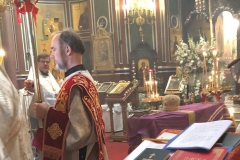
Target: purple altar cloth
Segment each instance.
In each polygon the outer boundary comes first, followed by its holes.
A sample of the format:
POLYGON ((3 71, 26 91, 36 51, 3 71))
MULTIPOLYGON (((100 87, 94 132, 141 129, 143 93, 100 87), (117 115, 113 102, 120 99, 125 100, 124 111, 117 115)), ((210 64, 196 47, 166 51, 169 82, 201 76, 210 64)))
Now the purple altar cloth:
MULTIPOLYGON (((165 111, 152 115, 144 115, 139 117, 135 116, 128 118, 128 136, 127 134, 128 142, 130 147, 138 146, 142 141, 141 136, 149 137, 152 138, 156 138, 163 129, 174 129, 183 130, 190 125, 189 124, 188 114, 184 112, 170 111, 163 112, 165 111)), ((228 110, 224 104, 222 103, 195 103, 189 105, 179 106, 179 110, 185 110, 194 111, 195 115, 195 122, 205 122, 218 120, 223 119, 230 119, 230 116, 228 110)))

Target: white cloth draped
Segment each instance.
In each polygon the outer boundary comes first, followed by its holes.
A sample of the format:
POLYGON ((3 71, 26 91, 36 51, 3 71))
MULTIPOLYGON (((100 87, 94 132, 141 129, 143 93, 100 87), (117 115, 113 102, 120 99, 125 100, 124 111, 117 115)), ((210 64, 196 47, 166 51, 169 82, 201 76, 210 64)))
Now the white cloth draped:
POLYGON ((20 105, 19 107, 19 96, 17 91, 11 82, 11 81, 3 68, 0 65, 0 118, 0 122, 2 122, 0 125, 0 159, 3 160, 31 160, 33 159, 31 146, 30 139, 30 135, 28 132, 28 128, 24 113, 23 107, 20 105))
MULTIPOLYGON (((121 131, 123 130, 123 123, 122 114, 127 114, 127 118, 128 116, 130 111, 132 111, 132 108, 130 103, 127 104, 127 113, 122 113, 122 108, 120 104, 121 103, 118 103, 114 104, 112 109, 113 115, 114 132, 121 131)), ((105 132, 111 132, 110 119, 110 112, 109 114, 110 108, 109 110, 108 104, 102 104, 101 107, 102 105, 103 115, 103 120, 105 124, 105 132)))

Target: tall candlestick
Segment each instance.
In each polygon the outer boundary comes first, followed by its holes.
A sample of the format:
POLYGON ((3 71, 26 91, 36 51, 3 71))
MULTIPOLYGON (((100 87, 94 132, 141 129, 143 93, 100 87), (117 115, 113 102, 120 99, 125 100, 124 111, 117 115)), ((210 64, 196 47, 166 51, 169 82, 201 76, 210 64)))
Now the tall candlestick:
POLYGON ((202 86, 204 86, 205 82, 205 78, 207 77, 205 77, 207 72, 206 71, 206 58, 205 58, 207 54, 206 52, 203 52, 203 67, 202 80, 202 86))
POLYGON ((143 72, 143 83, 145 86, 146 78, 146 71, 144 67, 143 72))
POLYGON ((148 99, 149 97, 149 87, 148 82, 147 80, 146 85, 147 97, 148 99))
POLYGON ((213 90, 214 77, 214 71, 212 71, 211 83, 212 89, 213 90))
POLYGON ((217 86, 220 87, 220 77, 219 64, 219 58, 217 58, 217 75, 218 77, 217 82, 217 86))
POLYGON ((149 81, 152 81, 153 75, 153 70, 151 69, 149 69, 148 73, 149 71, 149 81))
POLYGON ((150 90, 150 94, 152 94, 153 88, 153 70, 151 69, 149 69, 148 73, 149 71, 149 78, 150 88, 149 86, 150 90))
POLYGON ((208 84, 210 91, 212 86, 211 81, 211 76, 209 76, 209 84, 208 84))
POLYGON ((215 49, 212 54, 213 54, 214 66, 214 72, 213 76, 214 80, 213 78, 213 84, 214 82, 216 86, 218 82, 217 81, 216 74, 217 76, 216 72, 217 74, 217 68, 216 64, 217 66, 216 62, 217 64, 216 58, 217 52, 215 49))
POLYGON ((158 82, 156 80, 155 82, 155 86, 156 92, 155 91, 156 94, 156 98, 158 95, 158 87, 157 86, 158 82))

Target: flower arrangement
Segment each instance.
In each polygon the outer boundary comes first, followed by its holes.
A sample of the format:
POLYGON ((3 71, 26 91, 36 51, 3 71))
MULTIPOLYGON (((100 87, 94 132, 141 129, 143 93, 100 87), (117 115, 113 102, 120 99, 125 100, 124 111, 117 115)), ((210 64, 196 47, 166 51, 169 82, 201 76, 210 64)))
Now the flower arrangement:
MULTIPOLYGON (((177 50, 175 53, 176 60, 179 61, 181 70, 183 71, 187 68, 191 68, 192 70, 190 74, 189 83, 189 89, 190 93, 194 93, 195 95, 195 99, 201 99, 201 97, 199 94, 201 90, 201 86, 202 78, 206 78, 202 76, 204 63, 204 59, 203 52, 205 52, 206 66, 208 74, 209 75, 210 75, 213 68, 214 62, 213 55, 212 53, 215 48, 216 43, 214 37, 210 42, 206 41, 201 35, 199 41, 195 43, 192 38, 188 37, 188 44, 183 42, 183 40, 182 39, 179 46, 177 46, 177 50)), ((223 61, 219 61, 219 69, 226 65, 223 61)), ((180 75, 177 75, 184 80, 184 72, 180 72, 180 75)), ((217 56, 220 57, 222 56, 222 53, 218 53, 217 56)))
POLYGON ((213 39, 210 43, 207 41, 202 37, 201 36, 199 42, 195 43, 192 38, 189 37, 188 40, 188 44, 184 43, 182 39, 180 45, 181 46, 177 46, 177 50, 175 53, 176 60, 179 61, 179 62, 181 66, 179 66, 183 69, 186 67, 192 67, 193 70, 197 73, 202 73, 203 63, 203 54, 201 53, 205 52, 207 53, 206 58, 206 64, 208 69, 211 70, 213 66, 213 62, 212 51, 214 50, 215 44, 215 39, 213 39))

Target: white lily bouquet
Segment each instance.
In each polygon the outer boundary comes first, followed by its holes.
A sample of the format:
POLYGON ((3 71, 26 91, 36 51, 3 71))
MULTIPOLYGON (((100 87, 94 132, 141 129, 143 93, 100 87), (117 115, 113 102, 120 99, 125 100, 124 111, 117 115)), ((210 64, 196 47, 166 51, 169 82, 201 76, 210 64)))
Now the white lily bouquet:
MULTIPOLYGON (((206 66, 208 74, 209 75, 213 68, 214 62, 213 55, 212 53, 215 48, 215 39, 212 39, 211 42, 206 41, 203 37, 200 37, 199 41, 194 43, 193 38, 188 37, 188 44, 183 42, 183 40, 181 40, 181 42, 179 46, 177 46, 177 50, 175 53, 176 60, 179 61, 181 70, 183 71, 187 68, 191 68, 192 70, 190 74, 189 81, 190 92, 195 94, 195 97, 199 95, 199 91, 201 86, 203 69, 204 63, 204 59, 203 52, 205 52, 206 66)), ((182 73, 178 76, 184 80, 184 72, 180 72, 182 73)), ((222 53, 218 53, 218 57, 221 57, 222 53)))

